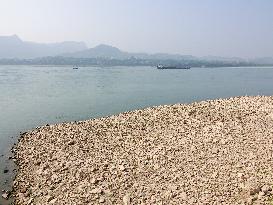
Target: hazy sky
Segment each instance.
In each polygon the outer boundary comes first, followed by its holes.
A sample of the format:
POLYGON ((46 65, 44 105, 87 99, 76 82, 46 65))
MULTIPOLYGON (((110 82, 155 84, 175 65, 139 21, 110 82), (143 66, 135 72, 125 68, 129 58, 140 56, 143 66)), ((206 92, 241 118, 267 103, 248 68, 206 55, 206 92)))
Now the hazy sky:
POLYGON ((256 57, 265 56, 273 56, 273 0, 0 0, 0 35, 9 35, 16 34, 24 40, 40 42, 54 42, 70 40, 77 41, 84 41, 91 47, 101 43, 109 44, 118 47, 123 50, 138 52, 164 52, 186 54, 201 56, 211 55, 222 56, 256 57))

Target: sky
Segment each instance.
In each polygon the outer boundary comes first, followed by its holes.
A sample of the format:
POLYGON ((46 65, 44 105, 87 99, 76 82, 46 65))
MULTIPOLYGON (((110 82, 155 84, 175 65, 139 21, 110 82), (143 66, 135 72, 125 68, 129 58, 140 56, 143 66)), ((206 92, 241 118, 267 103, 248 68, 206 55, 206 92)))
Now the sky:
POLYGON ((84 41, 90 48, 99 44, 108 44, 119 48, 123 51, 157 53, 155 52, 175 53, 184 55, 205 56, 243 57, 248 58, 269 56, 273 57, 273 0, 0 0, 0 36, 17 34, 23 40, 44 43, 66 41, 84 41))

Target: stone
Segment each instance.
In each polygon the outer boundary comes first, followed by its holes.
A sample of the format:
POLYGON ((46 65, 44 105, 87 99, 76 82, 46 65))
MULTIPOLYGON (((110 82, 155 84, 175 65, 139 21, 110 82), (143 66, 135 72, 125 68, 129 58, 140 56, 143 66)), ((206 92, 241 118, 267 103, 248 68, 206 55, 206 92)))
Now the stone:
POLYGON ((76 143, 74 142, 76 141, 72 140, 68 142, 68 145, 74 145, 76 143))
POLYGON ((29 197, 31 193, 29 192, 31 191, 28 191, 24 193, 25 198, 26 197, 29 197))
POLYGON ((227 144, 227 141, 223 139, 221 141, 222 146, 223 145, 227 144))
POLYGON ((243 173, 238 173, 238 178, 242 178, 243 177, 243 173))
POLYGON ((264 194, 260 194, 259 192, 258 197, 258 199, 261 200, 264 198, 264 194))
POLYGON ((92 178, 90 181, 91 184, 95 184, 99 181, 95 178, 92 178))
POLYGON ((126 168, 122 165, 120 165, 119 168, 121 171, 125 171, 126 168))
POLYGON ((22 193, 26 193, 27 192, 27 188, 26 187, 22 187, 24 188, 21 188, 20 192, 22 193))
POLYGON ((46 195, 47 202, 49 202, 53 200, 55 198, 53 196, 49 195, 47 197, 46 195))
POLYGON ((3 198, 7 200, 9 199, 9 194, 7 193, 3 193, 2 195, 2 199, 3 198))
POLYGON ((102 196, 99 200, 99 203, 104 203, 105 201, 105 200, 102 196))
POLYGON ((187 200, 187 193, 183 191, 183 192, 180 193, 180 196, 182 200, 187 200))
POLYGON ((264 196, 266 194, 262 191, 260 191, 258 195, 260 196, 264 196))
POLYGON ((218 172, 214 172, 212 175, 212 178, 214 178, 218 177, 218 172))
POLYGON ((269 186, 267 185, 264 185, 261 189, 262 192, 267 193, 273 189, 269 186))
POLYGON ((113 193, 109 190, 105 189, 107 190, 104 190, 105 195, 109 197, 113 196, 113 193))
POLYGON ((219 149, 215 148, 213 148, 211 152, 214 154, 217 154, 219 151, 219 149))
POLYGON ((254 195, 259 193, 260 192, 260 188, 253 188, 255 189, 251 189, 249 192, 250 195, 254 195))
POLYGON ((129 205, 131 201, 130 194, 129 195, 128 193, 124 195, 123 200, 124 205, 129 205))
POLYGON ((57 198, 53 198, 55 199, 50 200, 49 204, 56 204, 57 200, 57 198))
POLYGON ((23 193, 20 193, 16 195, 16 198, 20 200, 18 201, 22 201, 25 197, 23 193))
POLYGON ((93 194, 98 194, 102 193, 102 190, 100 188, 96 188, 94 189, 93 189, 89 192, 93 194))
POLYGON ((254 200, 250 197, 251 198, 248 198, 246 202, 247 202, 247 204, 251 205, 253 201, 254 200))

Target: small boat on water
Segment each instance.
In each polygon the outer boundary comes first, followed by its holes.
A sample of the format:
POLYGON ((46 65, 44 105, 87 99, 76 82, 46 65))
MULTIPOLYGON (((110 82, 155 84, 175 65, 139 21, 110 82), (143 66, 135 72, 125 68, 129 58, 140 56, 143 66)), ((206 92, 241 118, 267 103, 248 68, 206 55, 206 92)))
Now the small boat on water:
POLYGON ((78 67, 73 67, 73 69, 78 69, 78 67))
POLYGON ((157 69, 189 69, 192 67, 188 66, 169 66, 157 65, 157 69))

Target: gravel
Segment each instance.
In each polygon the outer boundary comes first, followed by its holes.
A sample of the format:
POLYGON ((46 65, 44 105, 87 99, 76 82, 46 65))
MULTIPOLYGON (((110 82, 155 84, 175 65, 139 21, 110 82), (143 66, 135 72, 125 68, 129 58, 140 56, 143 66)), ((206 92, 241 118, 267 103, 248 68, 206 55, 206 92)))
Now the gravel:
POLYGON ((43 126, 24 134, 16 147, 15 155, 18 163, 18 172, 14 182, 15 204, 126 204, 248 204, 272 204, 273 166, 273 97, 258 96, 256 97, 237 97, 223 100, 221 99, 189 104, 166 105, 128 112, 114 116, 84 121, 43 126))

